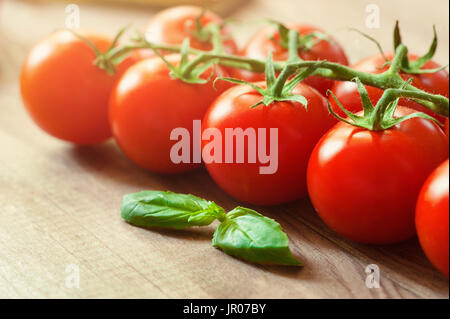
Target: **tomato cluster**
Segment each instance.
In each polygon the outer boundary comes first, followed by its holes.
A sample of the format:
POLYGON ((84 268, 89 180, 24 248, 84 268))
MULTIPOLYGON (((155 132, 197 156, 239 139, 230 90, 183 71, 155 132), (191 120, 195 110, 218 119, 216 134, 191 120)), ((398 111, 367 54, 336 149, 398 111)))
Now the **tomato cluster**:
MULTIPOLYGON (((23 101, 30 115, 43 130, 60 139, 82 145, 99 143, 113 136, 127 157, 140 166, 157 173, 178 173, 197 167, 199 162, 174 162, 170 155, 175 142, 172 135, 174 128, 183 128, 194 138, 202 137, 202 141, 192 141, 188 147, 190 156, 201 149, 210 151, 211 130, 224 137, 229 130, 256 129, 256 140, 265 137, 260 129, 277 129, 276 170, 268 174, 261 174, 261 166, 268 165, 263 156, 250 160, 250 151, 243 161, 236 160, 239 143, 235 140, 217 139, 212 157, 221 159, 227 156, 221 153, 231 146, 231 160, 204 162, 208 172, 218 185, 234 197, 244 202, 260 205, 280 204, 309 195, 311 202, 323 221, 342 236, 360 242, 374 244, 388 244, 408 239, 418 233, 423 249, 436 267, 448 276, 448 160, 428 178, 435 168, 448 158, 448 121, 415 101, 401 98, 395 114, 396 118, 411 114, 413 109, 425 112, 446 123, 446 132, 429 119, 413 118, 384 130, 374 131, 338 121, 328 110, 328 102, 333 111, 342 117, 346 116, 334 99, 325 97, 330 89, 347 110, 354 112, 362 110, 360 93, 355 83, 337 81, 317 75, 311 76, 291 88, 291 94, 302 96, 307 102, 307 106, 293 99, 275 99, 268 105, 258 105, 262 98, 258 88, 265 89, 264 75, 237 67, 214 65, 206 67, 195 82, 185 81, 173 72, 187 58, 180 54, 141 48, 111 66, 108 55, 118 44, 111 38, 82 31, 78 36, 68 31, 59 31, 40 41, 30 52, 24 63, 20 79, 23 101), (253 86, 235 85, 215 79, 230 77, 253 82, 253 86), (193 132, 193 120, 202 120, 201 132, 193 132)), ((165 10, 153 17, 144 34, 150 41, 180 46, 187 38, 191 48, 206 51, 215 49, 211 39, 203 30, 212 23, 222 26, 223 20, 214 13, 190 5, 165 10)), ((237 57, 264 60, 270 55, 276 61, 286 61, 291 53, 284 45, 280 31, 272 27, 262 28, 240 51, 226 28, 221 27, 223 52, 237 57)), ((348 66, 348 59, 337 41, 318 28, 302 24, 289 24, 290 28, 310 42, 297 50, 301 60, 326 60, 348 66), (307 37, 317 32, 326 37, 307 37)), ((432 73, 400 75, 406 80, 412 78, 412 85, 426 92, 449 97, 448 71, 440 70, 432 73)), ((353 69, 375 74, 387 70, 386 60, 392 60, 393 54, 372 56, 353 65, 353 69)), ((250 136, 245 136, 247 144, 245 149, 264 155, 271 146, 267 139, 255 146, 250 144, 250 136)), ((373 105, 382 97, 383 89, 365 86, 373 105)), ((422 66, 423 70, 440 67, 434 62, 430 61, 422 66)), ((409 60, 414 61, 418 57, 410 53, 409 60)))

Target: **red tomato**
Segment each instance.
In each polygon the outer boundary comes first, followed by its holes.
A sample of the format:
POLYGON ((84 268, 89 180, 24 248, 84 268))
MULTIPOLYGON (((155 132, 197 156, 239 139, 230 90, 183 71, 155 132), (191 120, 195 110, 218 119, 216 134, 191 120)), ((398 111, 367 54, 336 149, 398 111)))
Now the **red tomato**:
MULTIPOLYGON (((268 57, 269 53, 272 52, 274 61, 285 61, 288 57, 288 50, 280 45, 280 36, 278 31, 274 30, 274 28, 269 26, 259 31, 251 38, 240 54, 249 58, 264 60, 268 57)), ((338 43, 331 36, 327 41, 323 40, 319 42, 309 50, 299 50, 299 56, 305 60, 326 60, 332 62, 336 62, 341 64, 348 65, 348 61, 344 51, 338 43)), ((329 88, 330 90, 335 81, 317 76, 312 76, 303 81, 317 90, 324 96, 329 88)), ((235 76, 250 82, 264 80, 264 73, 254 73, 243 70, 236 70, 235 76)), ((291 24, 289 27, 298 31, 300 35, 306 35, 315 32, 325 33, 321 30, 312 26, 301 24, 291 24)))
MULTIPOLYGON (((20 81, 22 97, 27 110, 33 119, 43 130, 52 135, 63 140, 78 144, 95 144, 105 140, 111 136, 108 120, 108 104, 109 96, 114 84, 127 67, 134 63, 134 58, 128 58, 117 67, 117 71, 114 76, 108 75, 106 71, 100 69, 93 64, 96 56, 92 48, 69 31, 59 31, 43 39, 30 51, 23 65, 20 81)), ((102 52, 106 51, 111 44, 112 40, 106 37, 89 33, 83 35, 89 40, 102 52)))
MULTIPOLYGON (((232 196, 244 202, 261 205, 268 205, 277 204, 293 200, 306 195, 306 167, 309 156, 314 146, 319 139, 336 121, 328 112, 325 99, 319 92, 304 84, 299 84, 292 93, 304 96, 308 101, 308 109, 296 102, 275 102, 268 106, 260 105, 253 108, 249 107, 262 100, 262 96, 253 89, 247 86, 237 86, 230 89, 220 96, 209 109, 204 118, 202 128, 203 135, 211 127, 219 130, 222 136, 222 140, 218 142, 222 149, 222 162, 205 163, 207 170, 218 185, 232 196), (225 163, 225 152, 231 149, 234 158, 239 150, 236 142, 231 146, 226 141, 226 131, 239 128, 243 130, 252 129, 259 135, 258 129, 264 130, 266 137, 266 144, 254 142, 245 142, 245 160, 239 164, 236 157, 231 163, 225 163), (271 145, 277 145, 277 152, 273 152, 277 157, 277 168, 274 174, 261 174, 260 168, 270 164, 263 164, 259 156, 255 156, 257 162, 251 163, 247 151, 253 152, 257 154, 261 151, 268 156, 271 145), (270 141, 271 133, 269 128, 276 128, 278 137, 277 141, 270 141)), ((204 153, 206 145, 216 139, 208 140, 203 136, 202 145, 204 153)), ((266 84, 262 82, 256 84, 262 87, 266 84)))
MULTIPOLYGON (((363 129, 341 122, 324 135, 313 151, 308 166, 308 191, 314 207, 325 223, 342 236, 358 242, 374 244, 388 244, 405 240, 415 235, 414 216, 416 200, 422 185, 432 170, 448 157, 448 150, 446 138, 439 126, 429 120, 416 118, 403 122, 387 130, 375 132, 363 129)), ((399 106, 395 116, 410 114, 413 110, 399 106)))
MULTIPOLYGON (((152 18, 145 31, 146 37, 149 41, 156 43, 179 45, 183 42, 185 38, 189 38, 191 47, 196 49, 208 51, 212 49, 212 45, 210 41, 205 42, 198 39, 194 36, 195 28, 195 20, 202 12, 202 8, 195 6, 177 6, 161 11, 152 18)), ((237 52, 237 46, 233 39, 232 40, 226 28, 222 29, 224 51, 228 53, 233 54, 237 52)), ((212 22, 218 25, 222 24, 223 20, 217 15, 211 11, 207 10, 201 18, 200 21, 203 27, 212 22)), ((154 52, 150 49, 140 50, 142 56, 146 57, 153 56, 154 52)))
POLYGON ((445 121, 445 124, 444 131, 447 137, 448 140, 449 138, 449 127, 450 125, 448 117, 445 121))
MULTIPOLYGON (((112 93, 110 103, 110 121, 114 137, 125 154, 133 161, 139 165, 153 172, 170 173, 185 171, 200 165, 193 163, 173 163, 170 157, 170 150, 177 141, 170 141, 171 131, 175 128, 186 128, 192 137, 193 120, 201 120, 204 114, 215 98, 231 85, 223 81, 218 82, 215 90, 212 83, 214 77, 228 76, 219 66, 215 66, 215 73, 211 81, 206 84, 189 84, 177 79, 172 79, 169 75, 169 68, 158 56, 137 63, 127 70, 116 86, 112 93)), ((180 55, 167 55, 167 60, 174 65, 179 64, 180 55)), ((206 78, 210 78, 213 67, 202 74, 206 78)))
MULTIPOLYGON (((449 76, 447 71, 442 70, 436 73, 417 75, 405 74, 401 74, 402 78, 406 80, 412 77, 413 81, 411 84, 420 89, 430 93, 443 95, 449 98, 449 76)), ((332 91, 341 103, 347 109, 352 112, 357 112, 362 110, 361 98, 358 92, 356 83, 352 82, 335 82, 332 91)), ((383 67, 386 60, 379 54, 365 59, 352 66, 353 69, 374 74, 381 73, 387 70, 388 66, 383 67)), ((418 103, 407 99, 401 99, 400 104, 428 114, 443 122, 446 119, 434 113, 418 103)), ((384 91, 374 87, 366 86, 371 101, 375 105, 381 97, 384 91)), ((329 97, 332 108, 338 115, 345 116, 345 114, 339 107, 331 95, 329 97)), ((430 61, 424 65, 423 69, 432 69, 441 67, 437 63, 430 61)), ((409 53, 410 60, 415 60, 419 57, 409 53)), ((389 53, 385 56, 392 61, 393 54, 389 53)))
POLYGON ((417 204, 415 221, 419 240, 424 251, 428 258, 436 268, 446 276, 449 277, 449 159, 436 168, 426 181, 420 193, 417 204))

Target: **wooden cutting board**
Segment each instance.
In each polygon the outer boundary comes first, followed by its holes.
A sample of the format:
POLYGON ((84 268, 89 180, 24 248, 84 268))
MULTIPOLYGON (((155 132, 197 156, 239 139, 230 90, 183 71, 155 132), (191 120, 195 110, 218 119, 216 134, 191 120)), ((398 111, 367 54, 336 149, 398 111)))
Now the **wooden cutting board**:
MULTIPOLYGON (((256 209, 280 222, 290 237, 292 250, 306 265, 300 269, 253 265, 230 257, 211 247, 212 227, 182 231, 160 231, 135 228, 122 221, 119 210, 122 194, 146 189, 170 190, 202 196, 230 209, 239 204, 218 188, 204 170, 173 176, 151 174, 137 167, 124 156, 112 141, 95 147, 76 147, 51 138, 39 130, 24 111, 18 89, 19 70, 26 52, 35 41, 53 30, 64 26, 66 4, 3 0, 0 4, 0 296, 6 298, 110 298, 385 298, 448 298, 448 281, 433 268, 423 254, 416 239, 394 246, 367 246, 348 241, 335 234, 320 221, 307 199, 277 207, 256 209), (376 264, 380 271, 380 288, 366 288, 366 266, 376 264), (77 272, 81 281, 78 289, 72 280, 77 272)), ((435 0, 432 6, 421 1, 371 1, 379 4, 381 29, 365 30, 366 1, 288 1, 254 0, 242 5, 233 15, 251 25, 245 28, 241 25, 235 28, 236 35, 241 42, 257 27, 259 18, 268 17, 285 21, 307 21, 332 31, 345 46, 352 61, 376 52, 374 46, 357 35, 340 29, 346 26, 354 26, 372 34, 388 49, 391 44, 391 28, 396 17, 401 20, 405 40, 413 51, 424 52, 431 39, 431 24, 437 25, 441 41, 436 58, 442 64, 448 64, 448 2, 435 0)), ((95 29, 110 34, 131 21, 137 29, 144 26, 154 11, 132 6, 84 4, 80 4, 82 27, 95 29)))

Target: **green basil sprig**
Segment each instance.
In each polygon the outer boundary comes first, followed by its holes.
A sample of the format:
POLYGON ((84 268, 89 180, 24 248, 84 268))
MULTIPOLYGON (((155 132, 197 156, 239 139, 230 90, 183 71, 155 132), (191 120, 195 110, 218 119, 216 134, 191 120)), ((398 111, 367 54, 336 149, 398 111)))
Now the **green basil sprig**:
POLYGON ((253 210, 238 206, 227 214, 224 209, 212 202, 189 194, 179 194, 167 191, 144 191, 136 193, 128 194, 123 197, 121 212, 122 218, 134 225, 144 227, 158 227, 178 229, 195 226, 208 226, 215 220, 219 220, 220 224, 213 235, 212 245, 230 255, 252 262, 263 264, 274 264, 294 266, 301 266, 300 262, 294 257, 289 249, 289 241, 287 236, 283 231, 279 223, 272 219, 266 217, 253 210))
POLYGON ((300 265, 300 263, 291 253, 289 249, 289 241, 287 236, 283 231, 279 223, 272 219, 266 217, 253 210, 242 207, 237 207, 227 214, 227 218, 220 224, 215 233, 213 239, 213 246, 221 249, 226 253, 256 263, 275 263, 285 265, 300 265))
POLYGON ((179 229, 194 226, 207 226, 217 219, 224 219, 225 215, 225 211, 214 203, 189 194, 178 194, 170 192, 156 191, 143 191, 136 193, 128 194, 123 197, 121 212, 122 217, 128 222, 134 225, 144 227, 159 227, 179 229))

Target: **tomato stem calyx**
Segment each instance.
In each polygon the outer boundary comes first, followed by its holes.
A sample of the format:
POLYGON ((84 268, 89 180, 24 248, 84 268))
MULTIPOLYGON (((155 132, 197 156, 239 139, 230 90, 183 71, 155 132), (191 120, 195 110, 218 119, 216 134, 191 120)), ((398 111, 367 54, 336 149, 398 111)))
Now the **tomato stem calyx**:
POLYGON ((220 77, 215 79, 214 84, 218 80, 223 80, 237 84, 250 86, 254 89, 263 97, 261 101, 251 106, 251 108, 261 105, 269 106, 275 102, 287 101, 300 103, 307 109, 308 100, 303 96, 296 94, 292 94, 293 89, 304 79, 314 72, 314 70, 321 66, 320 63, 309 67, 303 70, 298 70, 292 66, 296 64, 286 64, 278 77, 276 77, 274 64, 272 58, 272 54, 270 53, 266 63, 265 73, 266 85, 265 89, 253 83, 233 78, 228 78, 220 77), (294 73, 295 75, 289 80, 288 80, 294 73))
MULTIPOLYGON (((293 31, 293 29, 290 29, 285 25, 277 21, 270 19, 265 19, 268 23, 273 25, 277 28, 280 38, 279 43, 283 48, 287 49, 291 48, 296 50, 296 51, 300 50, 305 52, 311 49, 321 41, 330 41, 329 37, 325 34, 321 32, 317 31, 309 33, 305 35, 299 35, 297 32, 297 44, 295 48, 292 48, 289 35, 290 31, 293 31)), ((275 41, 274 34, 270 38, 275 41)))
POLYGON ((202 42, 210 42, 211 35, 205 28, 202 24, 201 21, 204 16, 206 12, 206 8, 204 7, 203 7, 199 15, 194 19, 195 29, 194 31, 187 32, 189 33, 198 40, 202 42))
MULTIPOLYGON (((399 69, 404 73, 411 74, 421 74, 434 73, 446 69, 448 65, 433 69, 422 69, 422 67, 434 57, 436 50, 438 42, 437 38, 437 34, 435 26, 433 24, 433 39, 431 44, 426 54, 413 61, 410 60, 407 53, 408 50, 406 48, 406 53, 400 61, 399 65, 399 69)), ((394 30, 393 43, 394 41, 394 51, 397 51, 402 44, 402 39, 399 26, 399 22, 397 20, 394 30)))
POLYGON ((214 47, 214 51, 222 52, 222 42, 223 38, 221 34, 222 29, 225 25, 225 22, 218 26, 215 22, 210 22, 204 26, 202 23, 202 19, 205 15, 208 10, 204 7, 203 7, 200 14, 194 19, 195 28, 194 31, 188 31, 186 32, 196 39, 201 42, 207 43, 211 43, 214 47))
POLYGON ((96 57, 93 63, 101 69, 106 71, 110 75, 114 75, 116 71, 116 66, 122 62, 127 56, 127 54, 125 55, 116 56, 116 52, 118 48, 118 43, 121 37, 129 27, 128 25, 119 30, 108 48, 105 52, 101 52, 91 41, 79 33, 76 32, 71 29, 66 29, 70 32, 88 45, 95 53, 96 57))
MULTIPOLYGON (((373 131, 380 131, 389 129, 402 122, 414 118, 422 118, 430 120, 440 125, 442 125, 438 120, 422 112, 417 112, 404 116, 398 118, 394 116, 400 97, 409 97, 419 101, 424 95, 420 92, 412 92, 403 88, 397 89, 386 89, 375 107, 372 103, 365 87, 358 77, 354 79, 357 84, 363 107, 363 115, 358 115, 347 110, 340 102, 331 90, 327 91, 329 92, 339 107, 349 118, 344 118, 337 114, 332 108, 330 103, 328 101, 328 108, 331 114, 340 120, 348 124, 373 131)), ((410 82, 406 82, 404 86, 408 85, 410 82)))
POLYGON ((153 50, 162 60, 168 67, 170 70, 169 74, 172 78, 181 80, 184 82, 192 84, 204 84, 210 81, 214 75, 214 71, 209 78, 205 79, 200 76, 208 69, 212 67, 217 64, 217 61, 211 60, 203 62, 204 58, 202 55, 198 55, 191 60, 189 60, 189 56, 190 42, 188 37, 183 42, 181 52, 180 50, 181 57, 179 65, 177 66, 172 65, 159 51, 157 48, 151 47, 153 50))
POLYGON ((214 83, 218 80, 223 80, 242 85, 248 85, 255 89, 258 93, 262 95, 263 99, 259 102, 251 106, 251 108, 258 106, 262 104, 268 106, 277 101, 286 101, 301 103, 306 109, 308 102, 306 98, 297 94, 292 94, 292 92, 298 84, 313 73, 316 69, 321 67, 324 61, 319 62, 306 68, 300 69, 296 67, 297 63, 302 61, 298 54, 299 33, 295 30, 288 30, 289 46, 289 59, 281 71, 278 77, 276 76, 275 67, 272 57, 272 52, 269 53, 269 56, 266 62, 265 73, 266 89, 260 87, 253 83, 233 78, 217 78, 214 83))

